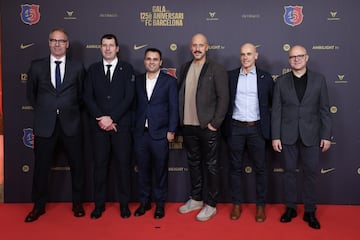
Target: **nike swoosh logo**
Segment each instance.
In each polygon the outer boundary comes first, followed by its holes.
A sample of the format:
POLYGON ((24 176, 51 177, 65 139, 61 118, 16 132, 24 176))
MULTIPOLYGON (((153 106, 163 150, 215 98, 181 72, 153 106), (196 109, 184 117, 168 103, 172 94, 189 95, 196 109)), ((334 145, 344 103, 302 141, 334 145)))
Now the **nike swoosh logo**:
POLYGON ((30 47, 34 45, 34 43, 26 44, 25 46, 23 43, 20 45, 20 49, 25 49, 30 47))
POLYGON ((335 170, 335 168, 331 168, 327 169, 322 168, 321 171, 322 174, 325 174, 335 170))
POLYGON ((147 44, 137 46, 139 45, 137 45, 135 43, 133 48, 135 51, 143 48, 147 46, 149 45, 147 44))

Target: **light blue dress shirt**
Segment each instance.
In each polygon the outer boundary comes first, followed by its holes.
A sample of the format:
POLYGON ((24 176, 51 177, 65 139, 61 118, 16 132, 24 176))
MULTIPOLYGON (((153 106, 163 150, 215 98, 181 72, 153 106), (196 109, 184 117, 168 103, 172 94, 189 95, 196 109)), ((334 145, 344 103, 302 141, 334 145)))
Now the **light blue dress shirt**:
POLYGON ((257 81, 256 66, 251 71, 246 74, 243 73, 243 69, 241 67, 238 79, 236 94, 233 113, 232 118, 236 120, 250 122, 259 120, 260 118, 259 104, 258 97, 257 81))

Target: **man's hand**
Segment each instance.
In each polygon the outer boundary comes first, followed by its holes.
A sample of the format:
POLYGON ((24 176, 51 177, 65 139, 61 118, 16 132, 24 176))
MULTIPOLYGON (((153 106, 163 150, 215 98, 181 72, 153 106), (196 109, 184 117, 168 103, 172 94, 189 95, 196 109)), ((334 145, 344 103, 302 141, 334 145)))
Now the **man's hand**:
POLYGON ((217 129, 210 124, 212 123, 208 123, 207 126, 208 129, 212 131, 217 131, 217 129))
POLYGON ((167 138, 168 142, 173 142, 175 138, 175 133, 173 132, 167 132, 167 138))
POLYGON ((320 143, 320 148, 322 148, 322 152, 326 152, 330 147, 331 145, 331 141, 323 139, 322 139, 320 143))
POLYGON ((279 152, 283 151, 282 150, 282 146, 281 141, 280 139, 275 139, 273 140, 272 141, 272 146, 274 150, 274 151, 279 152))
POLYGON ((116 124, 117 123, 114 123, 110 116, 102 116, 95 119, 98 120, 98 126, 105 131, 109 131, 114 130, 115 132, 117 131, 116 124))

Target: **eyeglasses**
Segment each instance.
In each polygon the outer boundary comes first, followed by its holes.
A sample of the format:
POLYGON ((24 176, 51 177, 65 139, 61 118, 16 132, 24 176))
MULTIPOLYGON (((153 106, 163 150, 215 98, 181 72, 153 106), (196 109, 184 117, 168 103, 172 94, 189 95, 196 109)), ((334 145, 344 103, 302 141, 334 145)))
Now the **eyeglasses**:
POLYGON ((50 43, 55 44, 62 44, 62 45, 66 44, 68 40, 64 39, 49 39, 50 43))
POLYGON ((302 60, 306 55, 307 54, 303 54, 299 55, 289 56, 289 59, 292 60, 298 60, 296 59, 302 60))

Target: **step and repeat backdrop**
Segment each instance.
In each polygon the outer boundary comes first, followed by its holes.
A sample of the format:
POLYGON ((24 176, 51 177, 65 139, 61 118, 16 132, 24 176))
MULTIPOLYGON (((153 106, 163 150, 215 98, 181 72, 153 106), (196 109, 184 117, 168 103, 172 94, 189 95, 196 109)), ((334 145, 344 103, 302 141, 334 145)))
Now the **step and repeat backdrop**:
MULTIPOLYGON (((359 156, 360 138, 360 86, 359 75, 360 38, 358 28, 360 3, 355 0, 306 0, 300 1, 276 0, 272 1, 252 0, 114 0, 70 1, 40 0, 18 1, 1 1, 1 13, 3 57, 3 96, 5 160, 5 202, 31 202, 31 189, 34 163, 32 129, 33 111, 26 98, 27 71, 33 59, 49 56, 48 35, 50 30, 55 27, 63 27, 69 34, 70 45, 68 56, 82 61, 87 68, 92 63, 101 59, 100 46, 100 37, 107 32, 116 34, 120 43, 120 58, 131 63, 138 74, 144 71, 143 56, 145 49, 149 47, 159 48, 163 53, 163 68, 175 77, 181 64, 191 59, 189 44, 192 35, 199 32, 207 36, 210 44, 209 57, 221 63, 229 70, 239 67, 239 50, 242 43, 250 42, 256 45, 259 53, 258 67, 265 69, 273 75, 274 79, 289 70, 287 52, 292 45, 301 44, 307 48, 310 58, 308 67, 325 75, 328 86, 333 124, 332 146, 329 151, 321 155, 318 183, 318 199, 321 204, 360 204, 360 160, 359 156)), ((187 199, 190 185, 188 168, 182 139, 179 135, 176 142, 170 145, 169 174, 169 201, 183 201, 187 199)), ((69 167, 61 150, 57 154, 50 174, 49 197, 51 201, 71 201, 71 196, 69 167)), ((268 178, 269 182, 268 201, 273 203, 282 202, 281 174, 283 171, 278 156, 269 148, 268 155, 268 178)), ((84 125, 86 172, 86 201, 92 201, 92 185, 93 163, 85 110, 84 113, 84 125)), ((228 160, 226 144, 222 143, 221 148, 221 202, 231 202, 228 180, 228 160)), ((255 182, 252 162, 248 159, 244 165, 244 175, 246 202, 255 202, 255 182)), ((110 164, 108 195, 109 201, 116 201, 113 169, 110 164)), ((136 186, 136 162, 133 166, 133 201, 137 201, 136 186)), ((299 180, 303 176, 299 164, 299 180)), ((301 202, 301 188, 299 188, 299 202, 301 202)))

